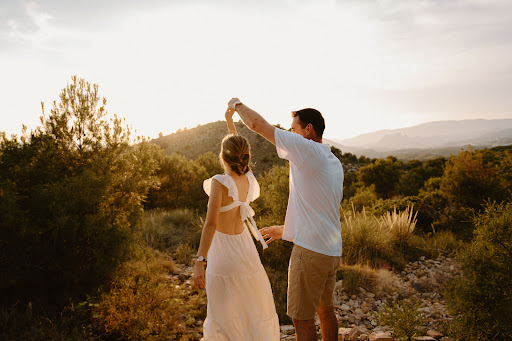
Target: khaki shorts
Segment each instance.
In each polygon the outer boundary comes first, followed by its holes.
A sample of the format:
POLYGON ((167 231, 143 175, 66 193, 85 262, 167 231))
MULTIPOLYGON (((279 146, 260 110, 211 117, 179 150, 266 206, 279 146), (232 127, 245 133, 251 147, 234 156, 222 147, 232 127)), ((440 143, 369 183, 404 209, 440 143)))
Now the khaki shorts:
POLYGON ((319 307, 328 307, 333 306, 333 294, 336 278, 336 271, 339 266, 341 261, 341 257, 337 257, 329 256, 314 252, 294 244, 290 259, 288 274, 287 313, 292 319, 301 320, 308 320, 313 319, 316 312, 319 307))

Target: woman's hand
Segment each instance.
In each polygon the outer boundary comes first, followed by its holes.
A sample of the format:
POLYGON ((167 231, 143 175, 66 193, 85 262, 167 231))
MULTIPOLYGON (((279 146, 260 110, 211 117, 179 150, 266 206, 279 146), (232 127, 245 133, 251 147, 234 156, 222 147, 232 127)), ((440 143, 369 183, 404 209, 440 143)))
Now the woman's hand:
POLYGON ((194 284, 196 288, 205 288, 205 262, 197 261, 196 261, 194 267, 193 276, 194 284))
POLYGON ((235 110, 229 107, 228 107, 226 111, 225 116, 227 124, 228 132, 231 134, 237 134, 236 128, 234 124, 233 117, 234 112, 235 114, 235 110))
POLYGON ((235 112, 232 108, 228 107, 225 113, 225 118, 228 119, 232 118, 235 112))
POLYGON ((278 239, 282 239, 284 228, 283 224, 280 226, 272 226, 263 228, 259 230, 262 236, 266 241, 267 245, 271 243, 273 241, 278 239))

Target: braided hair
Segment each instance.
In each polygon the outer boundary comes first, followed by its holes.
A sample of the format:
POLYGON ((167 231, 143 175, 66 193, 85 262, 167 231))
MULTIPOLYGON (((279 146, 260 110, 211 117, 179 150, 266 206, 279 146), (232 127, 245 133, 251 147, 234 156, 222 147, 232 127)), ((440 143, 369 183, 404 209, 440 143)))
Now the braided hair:
POLYGON ((229 134, 223 138, 221 145, 221 151, 219 157, 227 163, 231 168, 235 172, 239 175, 242 175, 246 173, 250 170, 249 166, 251 158, 250 146, 246 138, 242 136, 235 134, 229 134))

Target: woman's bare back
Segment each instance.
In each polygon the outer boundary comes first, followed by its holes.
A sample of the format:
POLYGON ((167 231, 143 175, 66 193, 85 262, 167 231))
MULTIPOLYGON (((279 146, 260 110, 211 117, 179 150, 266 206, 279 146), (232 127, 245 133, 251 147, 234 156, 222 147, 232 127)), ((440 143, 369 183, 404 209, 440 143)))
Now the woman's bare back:
MULTIPOLYGON (((239 206, 228 211, 219 213, 219 223, 217 227, 217 231, 227 234, 234 235, 242 233, 245 227, 245 225, 241 219, 240 210, 239 206)), ((239 200, 243 202, 247 199, 250 184, 247 175, 242 175, 232 174, 231 176, 235 183, 238 191, 239 200)), ((222 197, 221 206, 223 207, 229 205, 235 201, 232 198, 228 196, 228 189, 223 186, 222 191, 222 197)))

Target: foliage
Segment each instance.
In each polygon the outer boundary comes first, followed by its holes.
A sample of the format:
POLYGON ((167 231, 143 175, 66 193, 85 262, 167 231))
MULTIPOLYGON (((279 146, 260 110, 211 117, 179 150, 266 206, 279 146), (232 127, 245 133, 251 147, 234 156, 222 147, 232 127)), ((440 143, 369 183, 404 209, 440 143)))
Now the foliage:
POLYGON ((371 214, 367 214, 365 210, 360 212, 353 210, 349 213, 343 214, 342 229, 343 251, 343 262, 346 264, 367 264, 376 267, 381 266, 386 263, 403 263, 399 260, 397 260, 391 247, 391 231, 375 216, 371 214))
POLYGON ((119 270, 110 290, 104 293, 96 304, 93 304, 93 323, 98 332, 105 334, 114 339, 137 340, 199 340, 198 336, 194 329, 190 329, 197 320, 204 320, 206 313, 206 303, 204 292, 194 290, 188 285, 169 275, 173 270, 173 262, 165 256, 159 253, 154 253, 147 259, 129 263, 119 270))
POLYGON ((399 339, 408 340, 413 340, 414 336, 418 336, 423 332, 422 325, 426 322, 426 318, 417 310, 420 308, 420 301, 415 299, 406 299, 395 302, 384 304, 383 307, 378 316, 379 322, 381 324, 390 326, 394 331, 394 336, 399 339))
POLYGON ((375 185, 371 185, 370 187, 364 187, 364 186, 357 188, 356 192, 347 202, 354 207, 357 211, 361 211, 365 207, 372 207, 378 201, 378 197, 375 191, 375 185))
POLYGON ((211 154, 202 156, 197 160, 189 160, 176 152, 169 156, 163 156, 159 161, 158 170, 156 174, 160 180, 160 186, 151 190, 148 196, 147 209, 156 208, 174 209, 179 208, 186 208, 206 210, 207 198, 202 188, 203 181, 214 174, 208 174, 207 169, 212 172, 218 173, 222 173, 220 166, 216 167, 215 164, 219 164, 216 158, 211 154))
POLYGON ((262 216, 266 218, 266 223, 275 224, 283 224, 288 202, 289 190, 289 166, 280 167, 278 166, 273 166, 270 170, 264 173, 258 180, 260 186, 263 190, 261 192, 260 199, 256 201, 255 210, 259 216, 262 216))
POLYGON ((359 182, 366 186, 375 185, 375 190, 378 195, 383 198, 390 198, 395 194, 397 185, 403 170, 402 171, 403 166, 402 162, 391 156, 386 159, 378 159, 373 163, 363 167, 358 171, 357 175, 359 182))
POLYGON ((375 271, 370 267, 359 264, 352 265, 343 265, 338 269, 337 276, 337 280, 342 279, 343 286, 343 290, 351 294, 355 294, 359 293, 359 288, 363 288, 369 291, 373 290, 376 284, 376 278, 375 271))
POLYGON ((438 232, 434 231, 423 236, 418 236, 412 240, 419 252, 431 258, 436 258, 440 255, 450 255, 454 254, 463 246, 463 242, 457 238, 453 232, 447 230, 438 232))
POLYGON ((512 257, 512 203, 498 204, 493 203, 486 206, 484 211, 479 214, 474 220, 475 226, 473 242, 459 254, 462 267, 462 276, 453 280, 447 290, 447 301, 452 312, 459 315, 456 321, 455 333, 458 338, 468 340, 503 340, 512 338, 512 265, 510 261, 512 257))
POLYGON ((23 340, 44 341, 49 340, 64 341, 68 340, 85 341, 96 340, 90 324, 89 317, 81 307, 73 305, 66 307, 61 311, 57 312, 47 310, 30 302, 25 306, 18 302, 14 305, 9 307, 3 306, 0 307, 0 340, 23 340))
POLYGON ((158 182, 152 175, 156 165, 153 159, 156 147, 141 141, 134 147, 130 146, 130 130, 116 117, 108 121, 106 117, 106 100, 100 98, 97 86, 73 76, 72 81, 61 93, 59 103, 55 102, 50 115, 41 117, 42 126, 29 134, 25 130, 22 137, 3 138, 0 144, 0 234, 0 270, 3 276, 2 287, 2 300, 7 301, 12 298, 40 299, 59 304, 68 298, 82 295, 107 281, 117 266, 129 257, 131 248, 136 239, 134 229, 142 216, 142 203, 149 188, 158 182))
POLYGON ((177 209, 169 211, 159 209, 145 211, 143 222, 140 228, 141 235, 147 246, 160 251, 173 252, 177 249, 180 244, 186 244, 193 248, 198 248, 202 229, 202 220, 194 214, 191 210, 185 209, 177 209))

